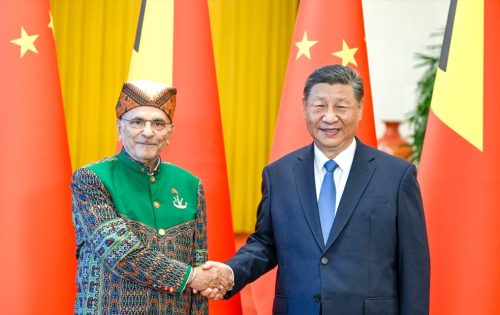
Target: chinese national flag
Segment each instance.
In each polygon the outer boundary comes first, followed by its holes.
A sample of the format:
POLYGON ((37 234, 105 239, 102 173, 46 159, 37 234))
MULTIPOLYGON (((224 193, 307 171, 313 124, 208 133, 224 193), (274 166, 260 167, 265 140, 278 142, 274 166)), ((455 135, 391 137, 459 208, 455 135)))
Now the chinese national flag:
POLYGON ((431 254, 431 315, 500 314, 500 267, 500 91, 498 80, 500 73, 500 1, 460 1, 452 0, 451 4, 429 117, 419 175, 426 214, 431 254))
MULTIPOLYGON (((362 77, 364 84, 364 95, 363 116, 356 134, 364 143, 376 147, 376 141, 367 54, 361 0, 301 0, 296 21, 295 29, 288 61, 288 64, 270 157, 270 163, 286 154, 312 142, 312 138, 308 132, 304 121, 302 101, 303 89, 306 79, 315 69, 328 64, 340 64, 354 68, 362 77)), ((276 273, 274 269, 252 284, 252 291, 258 292, 260 296, 265 297, 254 301, 257 309, 262 310, 272 310, 274 291, 274 285, 276 273)))
MULTIPOLYGON (((129 75, 129 80, 144 79, 162 82, 167 85, 177 87, 177 106, 174 117, 175 128, 169 145, 162 154, 162 159, 183 167, 200 177, 204 186, 207 205, 209 260, 225 261, 234 255, 235 249, 223 137, 209 19, 207 0, 143 1, 129 75)), ((240 296, 238 295, 227 301, 210 301, 210 314, 241 314, 240 296)))
POLYGON ((364 143, 376 147, 376 141, 367 54, 361 0, 342 0, 338 1, 326 0, 301 0, 300 4, 288 64, 270 159, 272 161, 313 141, 306 128, 303 116, 302 103, 303 87, 309 74, 319 67, 330 64, 342 64, 353 68, 358 71, 364 82, 364 103, 363 116, 356 134, 364 143))
POLYGON ((71 215, 71 194, 69 188, 71 169, 52 27, 48 0, 29 1, 1 0, 0 5, 0 84, 1 88, 0 125, 1 140, 0 169, 0 314, 72 314, 75 291, 75 249, 71 215))

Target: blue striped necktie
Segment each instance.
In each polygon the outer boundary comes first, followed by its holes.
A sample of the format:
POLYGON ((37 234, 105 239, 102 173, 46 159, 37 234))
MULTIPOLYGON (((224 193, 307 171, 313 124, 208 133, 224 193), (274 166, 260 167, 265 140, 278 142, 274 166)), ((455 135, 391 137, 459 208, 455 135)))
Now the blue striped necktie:
POLYGON ((334 180, 333 175, 334 170, 338 165, 332 160, 328 160, 324 165, 326 171, 321 188, 318 203, 319 212, 322 231, 324 241, 325 245, 326 245, 333 223, 335 215, 336 195, 336 189, 334 180))

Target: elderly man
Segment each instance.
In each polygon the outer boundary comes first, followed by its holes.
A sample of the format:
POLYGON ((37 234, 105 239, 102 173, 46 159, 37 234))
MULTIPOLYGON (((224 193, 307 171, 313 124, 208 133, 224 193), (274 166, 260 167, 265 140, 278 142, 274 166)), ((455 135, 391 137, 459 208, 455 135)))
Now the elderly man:
MULTIPOLYGON (((258 210, 258 217, 255 231, 235 256, 227 262, 234 272, 235 288, 226 296, 231 296, 272 268, 278 266, 273 314, 344 315, 427 315, 429 306, 429 286, 430 270, 429 253, 422 201, 416 177, 416 166, 365 145, 355 137, 363 108, 363 82, 355 71, 342 65, 331 65, 316 69, 307 79, 303 94, 303 109, 305 124, 314 142, 290 153, 266 167, 263 172, 262 198, 258 210)), ((230 274, 228 267, 219 263, 207 263, 230 274)))
POLYGON ((173 130, 173 116, 176 104, 176 90, 157 83, 146 81, 125 82, 116 107, 117 120, 116 124, 123 149, 119 154, 81 168, 74 173, 71 184, 73 203, 73 220, 76 231, 78 267, 77 272, 77 293, 74 314, 208 314, 207 298, 193 292, 215 288, 215 292, 225 292, 232 284, 232 279, 223 277, 216 268, 204 269, 200 266, 207 260, 206 215, 203 188, 199 179, 187 171, 160 160, 160 152, 168 142, 173 130))

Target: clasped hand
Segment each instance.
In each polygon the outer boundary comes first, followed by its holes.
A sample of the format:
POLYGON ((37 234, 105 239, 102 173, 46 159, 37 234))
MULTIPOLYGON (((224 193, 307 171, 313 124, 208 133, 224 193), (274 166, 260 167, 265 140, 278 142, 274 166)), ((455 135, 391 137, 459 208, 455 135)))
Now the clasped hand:
POLYGON ((231 290, 234 283, 233 273, 230 267, 222 263, 213 261, 208 261, 199 267, 195 267, 194 276, 189 285, 192 288, 194 293, 200 292, 202 295, 210 299, 218 300, 222 299, 228 290, 231 290))

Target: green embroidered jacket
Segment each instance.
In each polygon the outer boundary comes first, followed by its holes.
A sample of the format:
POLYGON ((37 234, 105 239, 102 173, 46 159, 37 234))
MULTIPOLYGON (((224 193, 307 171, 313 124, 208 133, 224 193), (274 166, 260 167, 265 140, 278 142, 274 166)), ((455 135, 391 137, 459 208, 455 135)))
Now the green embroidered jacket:
POLYGON ((77 274, 77 293, 74 314, 208 314, 208 301, 201 296, 194 294, 185 286, 193 265, 198 266, 207 261, 206 214, 203 188, 199 179, 183 169, 169 163, 161 162, 153 173, 149 175, 147 167, 133 160, 123 151, 117 155, 79 169, 73 175, 71 184, 73 205, 73 222, 76 230, 78 263, 77 274))

